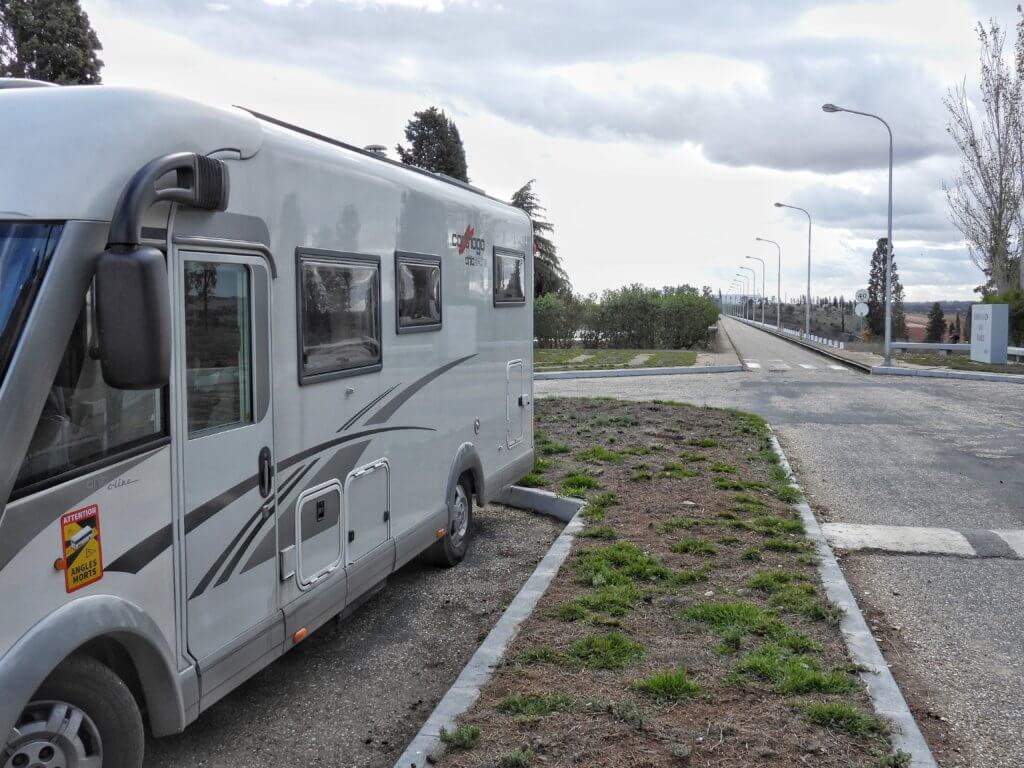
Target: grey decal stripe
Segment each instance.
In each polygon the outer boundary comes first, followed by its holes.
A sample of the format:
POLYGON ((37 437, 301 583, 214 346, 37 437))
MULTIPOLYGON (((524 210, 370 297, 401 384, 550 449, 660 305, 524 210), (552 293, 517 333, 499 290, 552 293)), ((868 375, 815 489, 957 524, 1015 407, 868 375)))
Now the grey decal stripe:
POLYGON ((343 425, 337 431, 338 433, 342 432, 349 428, 360 418, 364 415, 374 406, 389 394, 395 390, 401 384, 395 384, 373 399, 365 406, 354 415, 343 425))
POLYGON ((234 571, 242 557, 254 540, 257 535, 268 519, 272 519, 272 515, 261 520, 250 532, 243 543, 237 550, 222 574, 215 584, 214 589, 227 581, 234 571))
POLYGON ((250 490, 256 487, 258 483, 258 476, 254 474, 231 488, 202 504, 185 515, 185 533, 187 534, 211 518, 221 510, 250 490))
POLYGON ((386 423, 395 413, 399 408, 425 386, 452 368, 476 356, 476 353, 452 361, 429 373, 411 384, 392 400, 376 412, 364 425, 368 426, 372 424, 386 423))
POLYGON ((391 431, 437 431, 433 428, 413 426, 398 426, 394 427, 385 427, 361 431, 335 438, 300 452, 279 463, 280 469, 285 469, 328 448, 368 436, 391 431))
POLYGON ((282 502, 294 489, 306 474, 314 467, 318 460, 314 460, 314 461, 294 475, 288 485, 278 493, 277 503, 282 502))
POLYGON ((234 549, 242 538, 244 534, 262 514, 263 510, 263 504, 260 509, 252 516, 236 534, 228 545, 217 558, 205 574, 189 597, 190 601, 203 593, 234 549))
POLYGON ((55 487, 51 492, 43 492, 7 505, 6 512, 0 513, 2 520, 0 527, 0 571, 32 540, 63 514, 79 505, 82 501, 113 480, 129 471, 165 447, 161 447, 113 466, 94 475, 88 475, 68 482, 64 485, 55 487))
POLYGON ((167 524, 118 557, 104 569, 109 572, 120 572, 136 574, 164 551, 171 546, 172 540, 171 524, 167 524))

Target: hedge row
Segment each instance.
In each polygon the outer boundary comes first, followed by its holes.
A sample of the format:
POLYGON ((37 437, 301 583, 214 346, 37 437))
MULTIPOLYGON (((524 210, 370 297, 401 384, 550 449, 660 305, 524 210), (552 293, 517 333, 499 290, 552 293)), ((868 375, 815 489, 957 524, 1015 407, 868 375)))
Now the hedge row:
POLYGON ((635 284, 615 290, 607 290, 600 296, 584 297, 550 293, 536 298, 534 306, 534 332, 540 347, 568 347, 576 343, 588 348, 659 349, 675 349, 706 345, 709 341, 709 329, 718 319, 718 308, 713 299, 688 286, 658 290, 635 284))

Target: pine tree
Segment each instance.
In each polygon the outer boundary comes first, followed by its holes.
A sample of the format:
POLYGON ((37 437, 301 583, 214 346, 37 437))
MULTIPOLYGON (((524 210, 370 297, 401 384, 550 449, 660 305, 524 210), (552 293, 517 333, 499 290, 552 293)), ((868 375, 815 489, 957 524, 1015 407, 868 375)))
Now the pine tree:
POLYGON ((101 82, 100 70, 103 63, 95 53, 103 48, 78 0, 0 0, 0 77, 30 78, 63 85, 80 84, 97 84, 101 82))
MULTIPOLYGON (((868 290, 869 296, 868 304, 869 310, 866 320, 872 336, 876 338, 884 338, 885 316, 885 271, 887 238, 880 238, 872 255, 869 270, 868 290)), ((891 276, 892 282, 892 323, 891 328, 892 338, 897 339, 905 338, 906 332, 905 312, 903 307, 904 289, 899 280, 895 255, 893 255, 891 276)))
POLYGON ((539 204, 539 199, 533 188, 536 179, 532 179, 511 195, 511 204, 525 212, 531 220, 533 228, 534 276, 534 296, 540 296, 549 292, 561 292, 571 290, 571 285, 568 276, 561 265, 556 246, 549 236, 553 231, 553 225, 543 217, 544 208, 539 204))
POLYGON ((405 136, 410 145, 408 149, 400 145, 396 147, 400 159, 403 163, 446 175, 468 183, 468 169, 464 149, 459 132, 454 122, 442 111, 433 106, 428 109, 416 112, 405 128, 405 136))
POLYGON ((945 317, 940 303, 936 301, 933 304, 928 314, 928 319, 925 334, 925 342, 937 343, 942 342, 946 330, 945 317))

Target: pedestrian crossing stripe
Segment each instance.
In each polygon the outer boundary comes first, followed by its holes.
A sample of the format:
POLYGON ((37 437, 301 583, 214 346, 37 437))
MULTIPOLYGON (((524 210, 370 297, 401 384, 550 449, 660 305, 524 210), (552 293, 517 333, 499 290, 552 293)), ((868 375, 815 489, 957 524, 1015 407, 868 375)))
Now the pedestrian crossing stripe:
POLYGON ((840 371, 844 371, 849 370, 845 367, 840 365, 829 365, 829 369, 840 371))
POLYGON ((808 370, 815 370, 816 366, 808 364, 797 364, 802 368, 808 370))
POLYGON ((758 369, 761 367, 760 363, 753 361, 746 361, 745 363, 746 367, 753 369, 758 369))

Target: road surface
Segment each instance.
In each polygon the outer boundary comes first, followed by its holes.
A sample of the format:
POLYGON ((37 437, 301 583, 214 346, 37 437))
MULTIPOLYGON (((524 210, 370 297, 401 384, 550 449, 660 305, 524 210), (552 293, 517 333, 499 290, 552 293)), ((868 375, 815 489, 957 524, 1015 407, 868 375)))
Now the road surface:
POLYGON ((876 623, 882 649, 927 733, 941 765, 980 768, 1017 768, 1024 764, 1024 605, 1024 447, 1024 385, 870 376, 728 318, 722 321, 746 369, 744 373, 551 381, 536 382, 536 395, 614 395, 619 397, 676 399, 700 405, 738 407, 760 414, 774 426, 819 519, 847 546, 866 541, 871 549, 850 549, 840 561, 861 606, 876 623), (907 537, 882 526, 917 527, 907 537))

